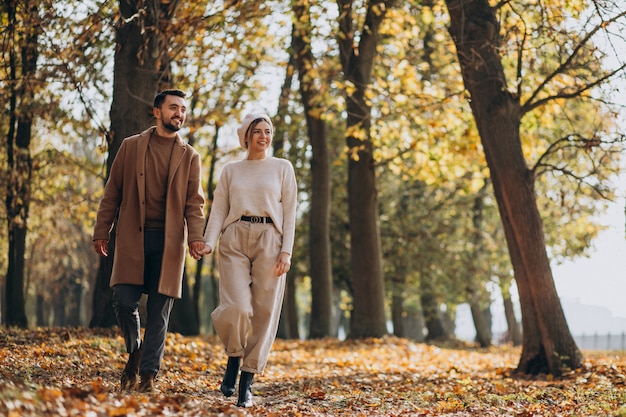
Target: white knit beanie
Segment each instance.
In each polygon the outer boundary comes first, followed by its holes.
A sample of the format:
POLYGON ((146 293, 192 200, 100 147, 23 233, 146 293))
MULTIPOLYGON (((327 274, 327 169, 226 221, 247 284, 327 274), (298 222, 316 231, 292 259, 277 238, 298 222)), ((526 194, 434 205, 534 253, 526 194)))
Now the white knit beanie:
POLYGON ((270 126, 273 135, 273 126, 271 120, 268 115, 261 113, 250 113, 245 115, 242 121, 241 126, 237 128, 237 133, 239 138, 240 144, 242 148, 247 149, 245 141, 247 132, 252 122, 258 119, 262 119, 267 122, 270 126))

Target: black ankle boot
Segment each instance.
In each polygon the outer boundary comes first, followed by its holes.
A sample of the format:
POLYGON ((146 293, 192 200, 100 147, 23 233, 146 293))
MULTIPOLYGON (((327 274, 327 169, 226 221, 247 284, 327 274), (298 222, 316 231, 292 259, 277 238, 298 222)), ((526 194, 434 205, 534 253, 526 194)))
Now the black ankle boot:
POLYGON ((222 383, 220 387, 221 392, 227 397, 234 395, 236 383, 237 376, 239 372, 240 361, 240 357, 229 357, 226 368, 222 383))
POLYGON ((254 374, 246 371, 242 371, 240 376, 239 389, 239 396, 237 404, 238 407, 250 407, 253 405, 252 400, 252 396, 251 387, 253 380, 254 374))

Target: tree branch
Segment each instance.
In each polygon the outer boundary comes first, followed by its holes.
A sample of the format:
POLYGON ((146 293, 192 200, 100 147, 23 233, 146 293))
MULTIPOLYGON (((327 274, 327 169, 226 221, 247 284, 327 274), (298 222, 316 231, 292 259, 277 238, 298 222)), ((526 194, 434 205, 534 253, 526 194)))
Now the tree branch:
MULTIPOLYGON (((615 139, 611 140, 603 140, 597 137, 586 138, 578 134, 572 134, 561 138, 551 144, 542 155, 538 158, 537 162, 531 169, 532 174, 536 178, 548 171, 558 171, 568 176, 573 178, 580 184, 585 184, 589 186, 599 195, 605 199, 609 199, 598 185, 591 184, 587 179, 598 173, 598 167, 602 167, 603 163, 596 163, 592 158, 593 168, 586 175, 578 175, 568 168, 566 164, 560 166, 546 161, 549 157, 559 151, 569 148, 573 148, 582 149, 586 151, 605 145, 610 145, 624 142, 626 138, 622 135, 615 139)), ((606 150, 607 155, 612 150, 606 150)))
POLYGON ((626 62, 613 71, 607 73, 603 76, 590 83, 581 86, 572 91, 565 88, 560 90, 560 92, 556 94, 542 98, 532 103, 525 103, 521 108, 522 115, 530 111, 545 104, 550 101, 558 99, 568 99, 580 96, 582 93, 600 85, 626 69, 626 62))
POLYGON ((578 96, 580 93, 600 84, 600 80, 605 81, 617 73, 625 68, 626 64, 621 66, 618 70, 612 72, 607 76, 603 77, 595 82, 586 85, 579 89, 575 93, 567 94, 559 94, 538 100, 537 97, 542 90, 558 75, 564 72, 570 65, 583 48, 592 38, 596 34, 601 30, 605 29, 608 25, 615 22, 626 15, 626 10, 607 20, 602 22, 585 35, 564 62, 563 62, 550 74, 544 80, 535 90, 529 99, 522 105, 521 109, 523 114, 551 100, 559 98, 569 98, 578 96))

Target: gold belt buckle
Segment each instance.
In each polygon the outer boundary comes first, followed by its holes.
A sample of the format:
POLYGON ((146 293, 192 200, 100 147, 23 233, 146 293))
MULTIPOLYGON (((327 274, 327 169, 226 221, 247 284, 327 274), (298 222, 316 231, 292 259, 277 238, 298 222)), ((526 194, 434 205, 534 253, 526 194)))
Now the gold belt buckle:
POLYGON ((263 218, 260 216, 251 216, 251 223, 263 223, 263 218))

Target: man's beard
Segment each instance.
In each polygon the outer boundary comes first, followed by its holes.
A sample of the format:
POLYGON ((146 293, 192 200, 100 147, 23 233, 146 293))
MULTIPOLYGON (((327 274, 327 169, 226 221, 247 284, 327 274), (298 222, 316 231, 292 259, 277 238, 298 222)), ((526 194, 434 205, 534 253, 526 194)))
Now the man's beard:
POLYGON ((180 127, 173 125, 170 119, 170 121, 166 123, 164 121, 163 126, 164 128, 172 132, 176 132, 180 130, 182 126, 182 122, 180 126, 180 127))

